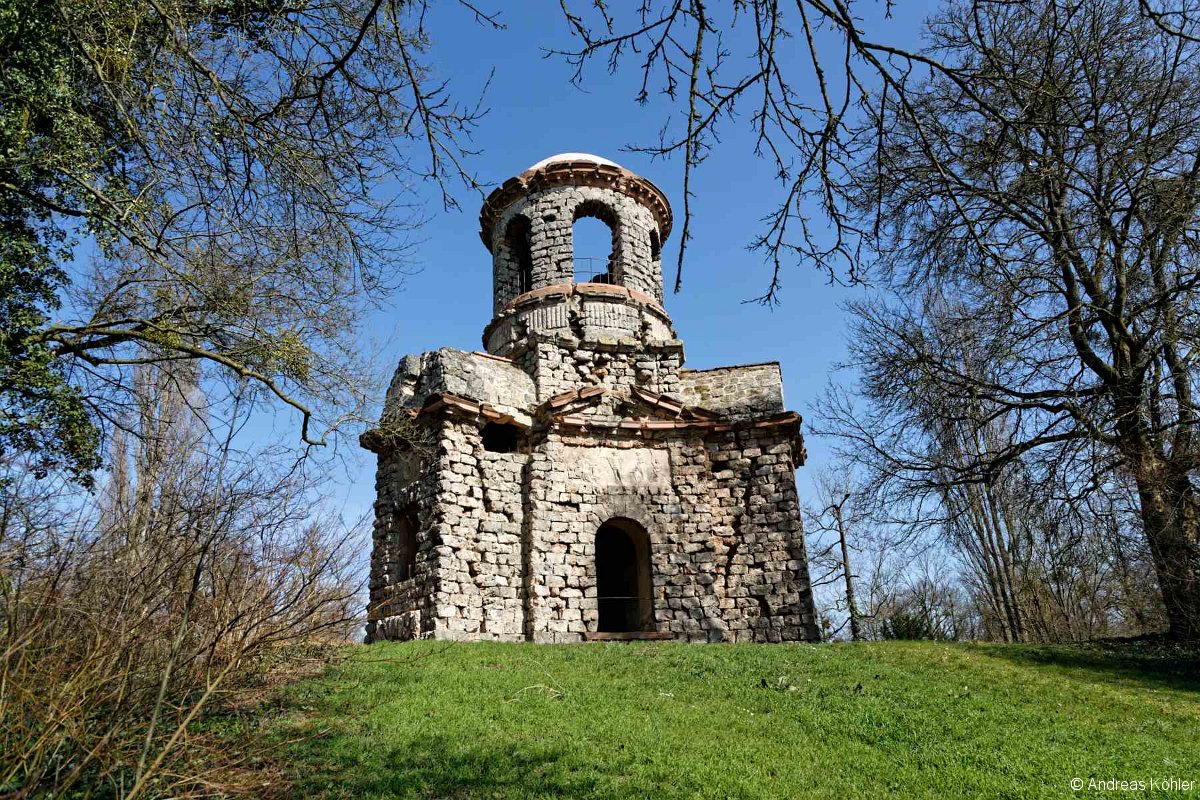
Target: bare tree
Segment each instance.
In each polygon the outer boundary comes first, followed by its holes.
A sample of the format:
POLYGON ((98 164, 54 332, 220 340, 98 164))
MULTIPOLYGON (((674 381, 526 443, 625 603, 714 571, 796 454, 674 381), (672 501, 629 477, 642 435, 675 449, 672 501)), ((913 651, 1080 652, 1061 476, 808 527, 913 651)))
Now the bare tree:
POLYGON ((805 508, 806 533, 813 545, 810 560, 814 571, 823 570, 812 582, 815 589, 840 579, 843 586, 844 610, 852 641, 859 641, 864 638, 861 617, 855 595, 855 577, 851 560, 848 528, 858 526, 863 516, 859 511, 860 504, 854 503, 855 493, 848 482, 835 479, 832 473, 824 472, 817 477, 817 498, 815 503, 805 508), (822 541, 825 533, 832 534, 831 542, 822 541))
MULTIPOLYGON (((423 2, 326 0, 314 3, 60 0, 23 9, 5 31, 4 124, 0 126, 0 220, 5 227, 3 287, 12 305, 0 328, 0 437, 46 464, 88 473, 95 465, 96 437, 81 434, 90 426, 120 424, 135 364, 193 361, 204 366, 202 378, 252 382, 263 397, 294 411, 302 443, 318 444, 365 403, 365 377, 355 329, 364 311, 398 284, 409 232, 420 220, 414 184, 427 180, 440 187, 445 205, 455 205, 448 180, 481 189, 465 166, 467 138, 482 111, 476 102, 459 103, 427 67, 430 39, 423 2), (400 190, 385 198, 378 190, 385 178, 400 190)), ((500 26, 463 1, 466 20, 500 26)), ((209 402, 224 402, 210 383, 209 402)))
POLYGON ((947 558, 935 552, 925 552, 908 570, 907 580, 896 588, 877 610, 877 637, 883 639, 921 639, 955 641, 981 638, 970 600, 952 572, 947 558))
POLYGON ((127 423, 139 444, 120 461, 98 504, 80 502, 69 486, 32 480, 24 465, 10 465, 0 479, 0 637, 0 783, 20 796, 206 796, 227 777, 213 772, 236 754, 211 754, 194 728, 209 710, 239 695, 269 665, 294 663, 303 653, 284 645, 345 637, 361 605, 352 556, 363 533, 323 512, 312 476, 261 451, 242 451, 235 435, 242 420, 219 424, 219 437, 200 429, 178 391, 188 380, 176 382, 156 368, 139 370, 137 419, 127 423))
MULTIPOLYGON (((583 0, 558 0, 572 45, 546 48, 547 55, 564 59, 574 70, 573 82, 584 85, 588 64, 599 61, 612 74, 631 61, 638 76, 632 87, 635 102, 647 106, 656 95, 671 101, 656 142, 631 144, 628 149, 658 157, 682 158, 684 209, 674 288, 680 290, 692 219, 692 178, 710 152, 722 145, 722 127, 744 124, 754 133, 754 155, 766 161, 784 197, 765 217, 766 227, 751 238, 751 247, 765 256, 772 273, 761 302, 778 303, 784 268, 789 261, 826 270, 834 278, 856 282, 865 278, 876 227, 851 207, 842 188, 849 174, 863 169, 883 169, 879 137, 887 131, 880 115, 859 113, 888 101, 909 109, 909 93, 919 96, 922 76, 934 74, 978 103, 972 76, 935 49, 903 46, 886 35, 890 21, 907 9, 893 0, 796 0, 647 0, 626 6, 583 0)), ((1137 0, 1136 13, 1165 36, 1196 44, 1199 13, 1190 1, 1137 0)), ((986 13, 989 2, 976 3, 986 13)))
POLYGON ((931 24, 931 47, 972 85, 972 92, 935 75, 904 102, 880 102, 882 168, 861 173, 855 202, 879 221, 878 257, 885 273, 912 301, 873 313, 871 323, 895 338, 879 370, 910 385, 937 386, 943 396, 975 400, 987 413, 974 426, 1005 418, 1005 440, 954 467, 958 483, 983 483, 1026 453, 1079 466, 1081 475, 1126 474, 1137 487, 1141 523, 1151 549, 1172 635, 1200 636, 1200 524, 1192 476, 1197 465, 1193 355, 1196 317, 1196 234, 1200 146, 1195 127, 1198 69, 1194 42, 1161 32, 1129 1, 1098 3, 1038 2, 950 7, 931 24), (939 307, 920 286, 932 284, 954 301, 939 307))
POLYGON ((768 216, 766 229, 753 238, 752 247, 764 254, 774 269, 763 302, 777 302, 784 263, 795 258, 857 281, 863 236, 869 233, 847 212, 836 188, 863 156, 862 143, 856 138, 858 104, 880 83, 903 97, 911 71, 919 65, 940 70, 940 65, 925 54, 873 39, 860 28, 863 9, 892 13, 892 1, 803 0, 787 5, 774 0, 650 0, 620 8, 608 4, 559 0, 574 44, 548 51, 575 66, 575 81, 582 84, 587 63, 599 59, 614 73, 626 59, 634 59, 640 75, 634 97, 643 105, 657 92, 679 105, 664 123, 657 143, 633 145, 630 149, 656 156, 683 158, 683 218, 674 290, 682 288, 684 256, 691 237, 693 175, 720 140, 720 130, 743 113, 755 135, 755 154, 765 160, 783 189, 784 199, 768 216), (811 221, 810 203, 822 212, 830 228, 811 221))
MULTIPOLYGON (((818 407, 816 431, 833 436, 836 449, 865 476, 865 488, 889 514, 891 524, 908 531, 910 537, 949 546, 962 565, 964 579, 975 596, 986 637, 1010 641, 1060 641, 1156 630, 1161 600, 1151 584, 1153 572, 1146 573, 1145 542, 1130 485, 1103 450, 1085 440, 1066 446, 1030 450, 1013 459, 998 460, 1021 435, 1004 408, 983 398, 963 399, 956 388, 926 379, 926 373, 894 360, 894 330, 879 321, 892 313, 881 299, 852 304, 851 353, 862 380, 855 395, 840 387, 831 388, 818 407)), ((922 337, 925 348, 985 383, 986 362, 968 358, 948 331, 961 332, 966 316, 961 309, 943 319, 946 304, 929 299, 924 312, 929 323, 922 337)))

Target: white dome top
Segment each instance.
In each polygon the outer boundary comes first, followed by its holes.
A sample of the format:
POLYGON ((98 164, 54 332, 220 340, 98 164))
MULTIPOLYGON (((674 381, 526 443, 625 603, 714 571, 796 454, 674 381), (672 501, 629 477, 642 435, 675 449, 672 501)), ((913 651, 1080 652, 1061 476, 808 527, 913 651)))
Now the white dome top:
POLYGON ((609 166, 619 167, 621 166, 612 161, 592 154, 573 152, 555 154, 536 163, 527 169, 526 172, 539 169, 553 163, 573 161, 586 161, 609 166))

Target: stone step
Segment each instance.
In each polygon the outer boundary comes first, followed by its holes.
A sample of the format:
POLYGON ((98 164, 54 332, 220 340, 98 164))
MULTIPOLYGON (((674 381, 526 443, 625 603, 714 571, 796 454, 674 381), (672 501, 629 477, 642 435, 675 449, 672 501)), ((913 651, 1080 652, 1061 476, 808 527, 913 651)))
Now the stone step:
POLYGON ((628 632, 588 632, 583 634, 584 641, 632 641, 669 640, 674 638, 674 634, 668 631, 630 631, 628 632))

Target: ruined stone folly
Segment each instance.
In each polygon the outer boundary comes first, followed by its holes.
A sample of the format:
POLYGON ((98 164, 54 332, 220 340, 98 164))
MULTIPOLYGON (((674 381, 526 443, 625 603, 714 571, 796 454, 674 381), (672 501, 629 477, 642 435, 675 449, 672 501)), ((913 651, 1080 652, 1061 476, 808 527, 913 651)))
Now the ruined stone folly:
POLYGON ((647 180, 595 155, 565 154, 541 161, 493 191, 482 207, 480 235, 493 260, 494 315, 483 331, 484 353, 444 349, 403 358, 391 383, 380 424, 361 439, 378 457, 367 640, 415 638, 556 642, 643 638, 709 642, 814 640, 817 636, 794 473, 805 457, 799 416, 783 406, 781 371, 777 362, 690 371, 663 301, 661 247, 671 231, 672 213, 663 193, 647 180), (582 274, 573 253, 573 224, 582 217, 596 217, 611 229, 611 254, 582 274))

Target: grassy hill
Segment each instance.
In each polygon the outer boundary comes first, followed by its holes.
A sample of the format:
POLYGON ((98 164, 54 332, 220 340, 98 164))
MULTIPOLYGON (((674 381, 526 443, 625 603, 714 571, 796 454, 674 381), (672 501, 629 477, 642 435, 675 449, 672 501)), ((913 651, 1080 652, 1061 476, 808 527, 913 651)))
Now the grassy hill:
POLYGON ((288 688, 282 708, 253 733, 285 766, 290 795, 342 798, 472 797, 723 798, 820 797, 1200 797, 1200 660, 1193 656, 1130 648, 1037 647, 898 642, 849 645, 763 645, 595 644, 570 646, 418 643, 364 647, 322 676, 288 688), (1145 781, 1145 792, 1088 790, 1090 780, 1145 781), (1153 781, 1193 780, 1191 791, 1166 794, 1153 781), (1071 778, 1086 781, 1083 791, 1071 791, 1071 778))

